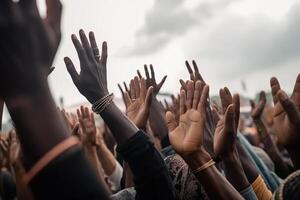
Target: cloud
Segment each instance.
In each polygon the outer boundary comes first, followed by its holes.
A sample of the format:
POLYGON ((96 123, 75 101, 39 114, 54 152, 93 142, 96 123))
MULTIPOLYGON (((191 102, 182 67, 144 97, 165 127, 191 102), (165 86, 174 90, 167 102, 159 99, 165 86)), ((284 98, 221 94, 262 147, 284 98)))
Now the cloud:
POLYGON ((217 13, 236 0, 229 0, 207 1, 203 2, 199 4, 194 8, 190 9, 185 6, 186 0, 155 0, 153 7, 146 13, 145 20, 145 24, 136 32, 134 46, 129 50, 129 54, 134 55, 142 55, 151 54, 164 47, 175 38, 186 35, 187 32, 193 27, 201 25, 209 19, 211 19, 217 13))
MULTIPOLYGON (((237 15, 226 16, 221 22, 214 24, 206 34, 198 41, 200 45, 196 45, 191 53, 198 56, 201 59, 208 60, 208 63, 217 68, 216 73, 233 78, 233 76, 237 77, 242 74, 272 67, 283 67, 294 60, 298 60, 300 53, 300 45, 299 41, 300 29, 300 3, 296 3, 281 20, 274 20, 261 15, 257 15, 248 19, 237 15)), ((189 43, 194 45, 194 41, 192 38, 189 43)), ((198 30, 193 37, 198 34, 202 30, 198 30)))

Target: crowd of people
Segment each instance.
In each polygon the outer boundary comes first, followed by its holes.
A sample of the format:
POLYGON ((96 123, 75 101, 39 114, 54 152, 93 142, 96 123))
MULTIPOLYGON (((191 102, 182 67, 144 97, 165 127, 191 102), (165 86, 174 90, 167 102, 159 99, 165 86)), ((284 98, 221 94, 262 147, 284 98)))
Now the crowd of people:
POLYGON ((0 0, 0 86, 1 108, 6 105, 15 127, 7 133, 2 133, 0 137, 0 199, 81 199, 148 200, 245 199, 249 200, 300 199, 300 96, 300 74, 297 78, 290 98, 280 87, 279 81, 274 76, 270 81, 274 105, 267 103, 265 92, 261 92, 258 102, 251 101, 251 122, 245 125, 240 118, 240 98, 238 94, 232 95, 228 87, 220 88, 220 102, 210 101, 209 86, 200 73, 195 61, 185 63, 190 80, 180 80, 181 86, 172 96, 172 101, 162 104, 157 97, 167 77, 158 82, 152 65, 144 67, 144 73, 138 71, 129 84, 119 85, 126 109, 125 114, 114 104, 114 95, 109 92, 107 85, 107 43, 103 41, 100 53, 93 31, 87 35, 83 30, 79 30, 79 38, 74 33, 71 37, 80 61, 80 72, 77 71, 71 59, 65 56, 64 61, 74 84, 82 95, 90 102, 92 108, 81 106, 75 114, 58 108, 55 104, 46 79, 52 70, 51 66, 61 39, 61 21, 62 5, 59 0, 46 0, 47 14, 45 18, 41 17, 35 0, 0 0), (247 134, 247 128, 252 128, 255 134, 247 134))

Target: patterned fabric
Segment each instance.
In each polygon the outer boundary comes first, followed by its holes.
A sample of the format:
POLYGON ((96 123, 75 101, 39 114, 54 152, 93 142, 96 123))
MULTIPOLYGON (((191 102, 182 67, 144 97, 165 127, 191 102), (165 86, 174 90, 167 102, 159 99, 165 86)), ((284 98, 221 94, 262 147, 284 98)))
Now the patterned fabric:
POLYGON ((179 155, 175 154, 167 157, 165 159, 166 164, 168 169, 174 186, 176 191, 176 195, 177 199, 182 200, 205 200, 209 199, 203 188, 195 176, 191 171, 188 166, 185 162, 179 155))
POLYGON ((111 199, 114 200, 135 200, 136 192, 134 188, 129 188, 125 189, 111 196, 111 199))

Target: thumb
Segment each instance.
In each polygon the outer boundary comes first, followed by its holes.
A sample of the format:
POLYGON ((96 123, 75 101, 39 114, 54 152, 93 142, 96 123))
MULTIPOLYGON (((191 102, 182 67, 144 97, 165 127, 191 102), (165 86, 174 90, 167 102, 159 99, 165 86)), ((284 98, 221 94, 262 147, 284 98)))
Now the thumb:
POLYGON ((169 133, 173 131, 177 126, 177 122, 176 122, 174 114, 172 112, 168 111, 166 114, 166 120, 169 133))
POLYGON ((150 109, 152 102, 153 97, 152 99, 153 95, 153 87, 152 86, 148 88, 146 96, 145 101, 146 106, 150 109))
POLYGON ((235 116, 235 108, 234 104, 230 104, 227 108, 225 114, 225 132, 228 133, 236 133, 235 116))

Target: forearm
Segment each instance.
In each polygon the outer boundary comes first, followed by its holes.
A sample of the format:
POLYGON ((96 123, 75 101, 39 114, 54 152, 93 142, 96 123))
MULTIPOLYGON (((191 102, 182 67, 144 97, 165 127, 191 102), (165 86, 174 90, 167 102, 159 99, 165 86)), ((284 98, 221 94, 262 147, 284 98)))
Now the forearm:
POLYGON ((124 115, 114 103, 111 103, 101 114, 101 116, 106 124, 108 126, 117 142, 119 145, 124 143, 138 132, 138 128, 124 115))
POLYGON ((163 200, 174 199, 174 192, 172 182, 169 173, 161 156, 159 152, 155 149, 153 145, 148 138, 143 132, 139 132, 124 144, 118 147, 118 152, 122 155, 124 159, 129 165, 132 172, 134 176, 134 182, 138 197, 141 199, 157 199, 157 200, 161 199, 163 200))
POLYGON ((284 178, 289 175, 290 171, 289 166, 285 162, 279 151, 279 150, 276 145, 273 141, 270 135, 267 135, 263 141, 264 145, 264 149, 269 156, 271 158, 275 165, 275 169, 276 173, 277 174, 281 177, 284 178))
POLYGON ((237 149, 242 166, 244 170, 244 171, 249 183, 251 184, 256 180, 259 175, 259 173, 256 168, 255 166, 252 162, 247 153, 243 147, 240 143, 241 142, 237 142, 237 149))
POLYGON ((102 169, 101 164, 98 159, 97 152, 95 147, 89 147, 85 149, 87 150, 86 151, 88 155, 88 157, 90 161, 96 172, 96 174, 98 178, 104 187, 107 191, 107 193, 110 193, 110 190, 107 185, 105 181, 104 176, 102 172, 102 169))
POLYGON ((31 192, 28 186, 24 184, 23 180, 25 173, 25 171, 21 163, 19 161, 13 165, 14 175, 16 183, 17 193, 17 198, 20 200, 24 200, 33 199, 32 193, 31 192))
POLYGON ((98 146, 97 151, 98 157, 102 166, 103 169, 106 175, 109 176, 113 173, 116 167, 116 162, 117 162, 114 156, 113 155, 103 142, 100 142, 102 143, 98 146))
POLYGON ((248 187, 250 185, 244 171, 237 152, 236 150, 232 155, 227 156, 223 158, 224 169, 227 180, 233 185, 236 190, 240 192, 241 191, 248 187))
POLYGON ((155 136, 162 140, 168 135, 168 130, 165 121, 165 112, 163 108, 160 103, 159 103, 155 97, 153 97, 153 100, 151 106, 149 120, 150 126, 155 136))
MULTIPOLYGON (((215 166, 211 166, 196 174, 195 174, 197 178, 204 188, 208 195, 210 199, 220 199, 218 200, 227 199, 243 199, 242 197, 235 189, 226 179, 217 169, 215 166)), ((189 158, 185 158, 185 159, 189 166, 192 170, 195 170, 202 166, 210 160, 210 157, 208 153, 200 153, 198 154, 193 156, 189 158)))
POLYGON ((48 152, 54 147, 70 135, 69 131, 63 122, 60 116, 57 111, 55 104, 50 93, 49 89, 47 85, 43 86, 41 85, 42 89, 32 94, 28 95, 21 95, 8 98, 5 100, 10 114, 15 124, 22 147, 26 162, 25 164, 25 168, 29 168, 44 155, 48 152))

